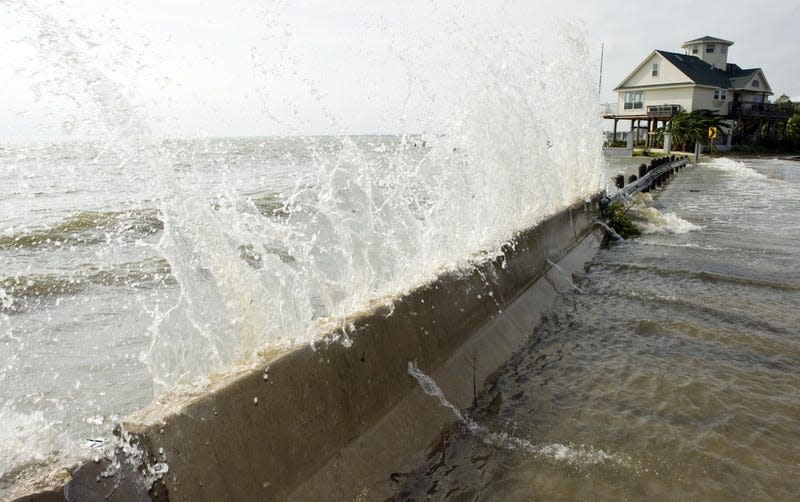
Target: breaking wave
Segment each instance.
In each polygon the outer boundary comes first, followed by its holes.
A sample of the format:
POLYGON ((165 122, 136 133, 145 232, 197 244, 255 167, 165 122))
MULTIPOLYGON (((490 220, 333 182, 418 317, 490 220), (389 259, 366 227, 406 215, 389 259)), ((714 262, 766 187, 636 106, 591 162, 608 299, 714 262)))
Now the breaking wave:
POLYGON ((768 179, 763 174, 747 166, 744 162, 728 158, 715 158, 706 164, 708 168, 709 168, 721 171, 737 179, 768 179))
POLYGON ((662 233, 679 234, 683 234, 702 229, 701 227, 682 218, 673 212, 662 212, 655 208, 649 206, 647 207, 637 207, 632 210, 631 214, 642 229, 644 234, 662 233))

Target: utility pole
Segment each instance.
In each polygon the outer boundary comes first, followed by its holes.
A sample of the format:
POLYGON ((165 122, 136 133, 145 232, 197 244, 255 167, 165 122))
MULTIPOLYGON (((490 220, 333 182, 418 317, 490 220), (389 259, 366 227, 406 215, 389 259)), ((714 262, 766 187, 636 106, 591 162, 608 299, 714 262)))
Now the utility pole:
POLYGON ((600 72, 598 90, 598 94, 601 95, 602 89, 602 83, 603 67, 604 45, 604 43, 601 43, 601 47, 600 68, 600 72))

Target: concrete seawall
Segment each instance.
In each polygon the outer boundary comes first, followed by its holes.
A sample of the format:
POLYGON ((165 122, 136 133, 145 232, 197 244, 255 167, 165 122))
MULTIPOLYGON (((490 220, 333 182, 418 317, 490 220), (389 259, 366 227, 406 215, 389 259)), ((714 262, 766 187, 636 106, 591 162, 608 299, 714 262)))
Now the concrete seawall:
POLYGON ((453 421, 453 416, 424 394, 407 371, 409 360, 434 378, 450 400, 460 408, 472 404, 474 380, 479 388, 524 342, 559 292, 559 276, 580 269, 596 250, 601 237, 595 231, 597 199, 568 208, 516 237, 497 258, 486 261, 462 273, 448 273, 394 301, 393 307, 382 306, 351 319, 351 347, 325 342, 275 355, 267 364, 221 378, 200 394, 166 396, 128 418, 123 425, 125 437, 140 450, 132 461, 120 452, 121 467, 113 477, 100 476, 110 462, 87 462, 61 483, 20 500, 376 500, 391 495, 395 478, 419 463, 443 426, 453 421), (150 490, 140 484, 141 477, 157 479, 150 490))

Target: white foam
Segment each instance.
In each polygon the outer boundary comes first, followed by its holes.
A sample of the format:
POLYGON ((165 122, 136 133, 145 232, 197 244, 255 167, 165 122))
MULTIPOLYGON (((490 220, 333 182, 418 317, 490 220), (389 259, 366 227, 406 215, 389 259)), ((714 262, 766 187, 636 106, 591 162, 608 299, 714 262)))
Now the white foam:
POLYGON ((673 212, 662 212, 655 208, 651 207, 638 207, 631 210, 631 215, 636 219, 636 223, 640 226, 645 234, 661 233, 680 234, 685 234, 692 231, 696 231, 701 229, 701 227, 682 218, 673 212))
POLYGON ((6 404, 0 410, 0 423, 4 426, 0 427, 0 478, 20 465, 46 460, 53 456, 50 452, 66 448, 70 444, 65 439, 57 426, 40 411, 36 411, 32 413, 19 413, 6 404))
POLYGON ((767 179, 766 176, 754 169, 747 166, 745 162, 723 157, 724 158, 715 158, 706 164, 709 168, 721 171, 737 179, 767 179))
POLYGON ((617 454, 611 454, 601 449, 582 444, 578 445, 558 443, 542 443, 536 444, 524 439, 504 433, 486 433, 483 439, 486 443, 527 454, 543 460, 579 467, 608 463, 612 463, 620 465, 632 465, 631 459, 626 456, 617 454))
POLYGON ((408 362, 408 373, 418 381, 423 391, 428 395, 436 398, 442 406, 450 410, 458 421, 467 427, 470 432, 485 443, 493 446, 526 454, 545 460, 580 467, 599 464, 610 463, 624 467, 634 468, 634 463, 631 458, 625 455, 608 453, 601 449, 582 444, 578 445, 559 443, 537 443, 502 432, 498 433, 489 431, 483 426, 464 414, 446 399, 442 391, 432 378, 420 371, 413 363, 408 362))

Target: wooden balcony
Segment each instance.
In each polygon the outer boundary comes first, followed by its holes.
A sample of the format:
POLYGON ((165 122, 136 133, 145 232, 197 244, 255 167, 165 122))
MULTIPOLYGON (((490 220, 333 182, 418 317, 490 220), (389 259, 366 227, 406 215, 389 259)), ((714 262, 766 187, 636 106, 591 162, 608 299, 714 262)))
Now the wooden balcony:
POLYGON ((606 119, 610 119, 614 118, 617 114, 617 110, 618 106, 617 103, 605 103, 601 105, 602 109, 602 116, 606 119))
POLYGON ((602 111, 604 119, 629 120, 653 120, 666 121, 670 119, 682 110, 681 105, 673 104, 652 105, 644 107, 642 103, 635 103, 632 107, 628 108, 621 114, 619 114, 616 103, 607 103, 603 105, 602 111))
POLYGON ((670 119, 681 111, 682 109, 681 105, 669 104, 662 105, 647 106, 647 117, 653 119, 659 119, 666 120, 670 119))
POLYGON ((777 119, 781 120, 790 118, 796 111, 795 106, 789 103, 767 103, 745 102, 730 102, 728 110, 728 117, 733 118, 752 118, 777 119))

